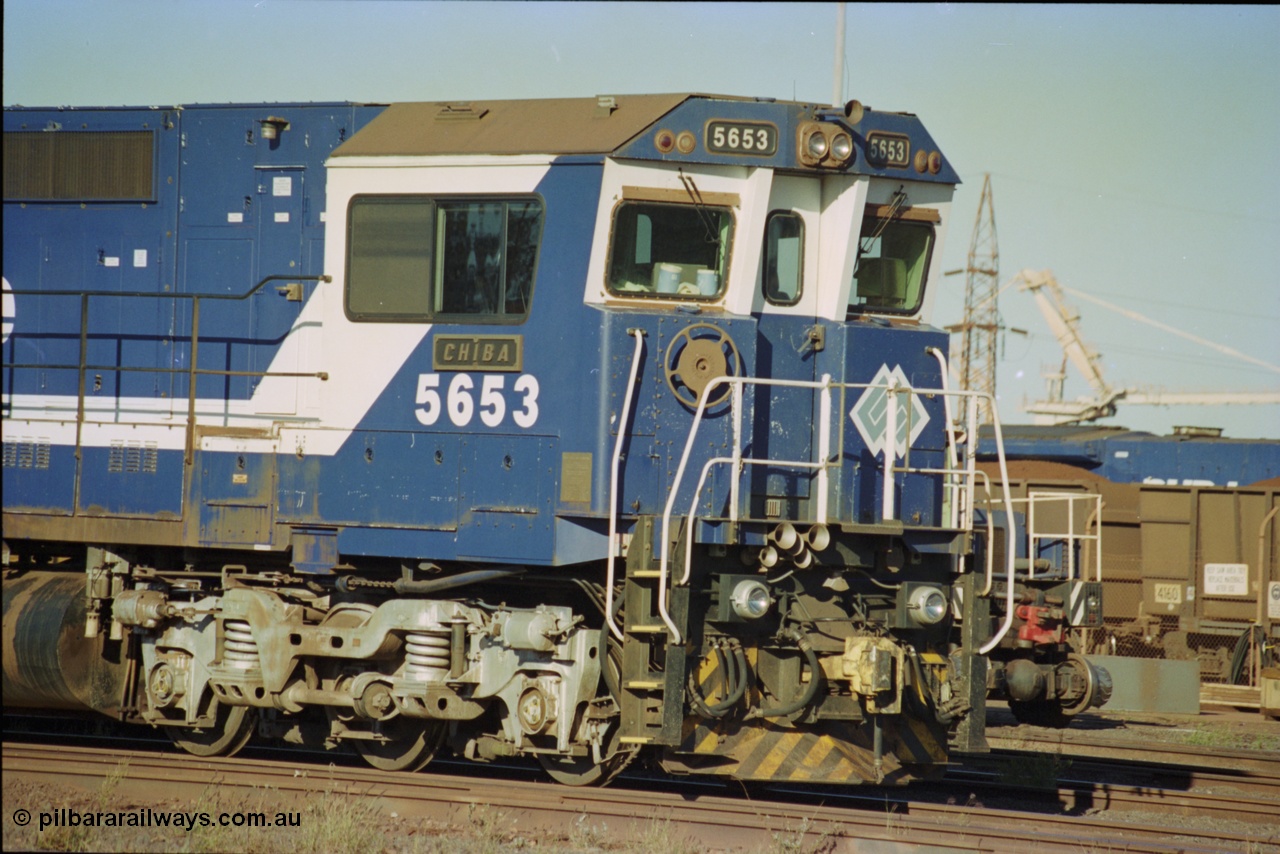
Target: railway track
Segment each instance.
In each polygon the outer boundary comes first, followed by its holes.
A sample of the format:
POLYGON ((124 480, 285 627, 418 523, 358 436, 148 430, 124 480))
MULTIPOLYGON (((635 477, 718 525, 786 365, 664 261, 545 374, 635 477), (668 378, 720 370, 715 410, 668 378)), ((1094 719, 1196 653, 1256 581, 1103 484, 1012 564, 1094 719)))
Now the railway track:
MULTIPOLYGON (((1033 734, 1016 739, 991 738, 993 743, 1002 745, 989 754, 961 756, 939 784, 919 783, 909 788, 871 789, 761 784, 756 791, 815 800, 831 796, 857 803, 890 803, 903 810, 913 802, 954 800, 959 787, 964 787, 965 800, 999 804, 1011 802, 1037 812, 1058 812, 1074 815, 1110 810, 1186 816, 1206 816, 1243 822, 1275 823, 1280 812, 1280 754, 1256 751, 1234 751, 1175 745, 1137 745, 1124 747, 1074 732, 1066 741, 1061 731, 1052 730, 1037 740, 1033 734)), ((10 715, 5 718, 8 739, 25 738, 46 744, 52 736, 64 744, 144 746, 167 752, 170 742, 157 731, 130 729, 117 735, 118 725, 97 719, 10 715)), ((354 756, 344 751, 324 751, 251 743, 240 757, 366 767, 354 756)), ((431 771, 446 770, 466 776, 484 776, 496 768, 510 778, 544 780, 537 767, 515 764, 481 766, 444 757, 436 758, 431 771)), ((641 787, 654 784, 654 778, 633 770, 622 777, 616 785, 641 787)), ((736 784, 706 779, 699 784, 711 791, 736 791, 736 784)))
POLYGON ((133 802, 197 798, 215 779, 220 786, 272 792, 282 798, 304 798, 338 790, 372 797, 383 812, 465 827, 478 804, 502 814, 526 833, 561 834, 575 822, 589 821, 608 828, 611 841, 621 846, 657 820, 669 822, 703 850, 756 850, 783 835, 800 849, 823 845, 831 851, 853 851, 860 840, 874 840, 888 850, 914 850, 923 839, 959 851, 1027 850, 1076 851, 1120 846, 1127 851, 1178 852, 1280 850, 1280 831, 1260 825, 1254 832, 1181 829, 1109 820, 1106 813, 1077 816, 994 809, 970 802, 947 804, 915 800, 914 790, 863 790, 786 792, 770 789, 767 800, 726 797, 718 785, 664 781, 661 790, 641 787, 634 781, 624 788, 575 789, 539 782, 482 778, 445 773, 397 774, 293 760, 177 758, 168 751, 6 743, 2 751, 5 779, 23 778, 92 790, 110 775, 123 773, 117 793, 133 802))
POLYGON ((997 755, 1029 752, 1048 753, 1078 760, 1085 759, 1100 763, 1167 766, 1172 770, 1180 769, 1273 779, 1280 776, 1280 751, 1234 749, 1219 747, 1206 747, 1164 742, 1146 742, 1103 737, 1086 731, 1058 730, 1036 730, 1014 736, 988 735, 988 744, 997 755))

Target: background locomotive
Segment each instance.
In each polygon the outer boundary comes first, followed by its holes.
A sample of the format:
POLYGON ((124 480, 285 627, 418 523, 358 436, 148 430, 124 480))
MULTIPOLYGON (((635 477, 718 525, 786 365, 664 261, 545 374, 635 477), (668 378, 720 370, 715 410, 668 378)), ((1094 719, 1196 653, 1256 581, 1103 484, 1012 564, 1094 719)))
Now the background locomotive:
POLYGON ((442 744, 471 759, 534 755, 558 781, 602 783, 645 750, 667 770, 766 780, 905 782, 939 769, 950 746, 981 751, 987 692, 1062 716, 1106 702, 1108 677, 1062 646, 1066 627, 1101 622, 1100 590, 1068 567, 1058 578, 1019 579, 1011 526, 996 563, 975 520, 974 395, 946 388, 947 335, 927 323, 956 174, 914 115, 767 100, 669 95, 446 104, 284 104, 136 109, 5 110, 4 484, 6 705, 89 708, 162 728, 193 754, 232 753, 254 735, 353 747, 378 768, 420 768, 442 744))
MULTIPOLYGON (((1075 532, 1101 534, 1102 579, 1107 604, 1106 625, 1085 641, 1093 651, 1199 661, 1201 682, 1257 685, 1258 667, 1275 666, 1280 640, 1280 529, 1275 519, 1280 502, 1280 442, 1224 438, 1212 430, 1192 429, 1166 437, 1114 427, 1006 427, 1003 437, 1010 483, 1019 497, 1037 491, 1099 496, 1103 502, 1099 516, 1080 515, 1073 520, 1075 532)), ((980 466, 999 480, 994 434, 986 433, 979 447, 980 466)), ((1096 568, 1097 550, 1083 555, 1096 568)), ((1058 507, 1055 524, 1066 525, 1058 507)))

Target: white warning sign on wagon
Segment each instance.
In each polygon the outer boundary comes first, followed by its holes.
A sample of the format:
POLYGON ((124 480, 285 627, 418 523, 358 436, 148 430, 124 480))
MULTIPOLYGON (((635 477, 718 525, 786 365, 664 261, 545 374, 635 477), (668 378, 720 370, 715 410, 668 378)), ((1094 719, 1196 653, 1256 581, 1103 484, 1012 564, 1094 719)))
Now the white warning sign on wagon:
POLYGON ((1268 599, 1268 615, 1269 619, 1280 620, 1280 581, 1274 581, 1269 583, 1268 599))
POLYGON ((1212 596, 1248 596, 1248 588, 1249 568, 1247 564, 1239 563, 1205 563, 1204 568, 1204 594, 1212 596))

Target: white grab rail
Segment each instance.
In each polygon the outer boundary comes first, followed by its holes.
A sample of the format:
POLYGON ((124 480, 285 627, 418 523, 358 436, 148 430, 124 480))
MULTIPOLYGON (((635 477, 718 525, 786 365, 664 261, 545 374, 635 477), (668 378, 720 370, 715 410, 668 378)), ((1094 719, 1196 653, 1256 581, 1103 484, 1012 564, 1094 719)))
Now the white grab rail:
MULTIPOLYGON (((843 457, 842 451, 833 464, 831 458, 830 390, 882 388, 889 397, 886 416, 882 518, 893 521, 894 476, 899 473, 940 473, 946 475, 945 488, 955 489, 963 507, 963 530, 973 530, 976 479, 981 476, 990 495, 990 482, 976 467, 977 423, 977 400, 987 398, 991 404, 1001 479, 1001 491, 1007 518, 1013 520, 1002 432, 993 396, 987 393, 941 389, 919 389, 900 385, 893 376, 885 383, 833 383, 828 374, 820 381, 790 380, 725 376, 712 379, 702 391, 663 512, 661 533, 658 611, 674 642, 682 642, 682 637, 667 609, 667 588, 670 575, 670 526, 676 500, 711 394, 721 385, 731 386, 731 411, 734 448, 731 456, 710 458, 703 466, 687 519, 685 566, 679 584, 687 584, 691 573, 692 537, 697 502, 712 466, 728 464, 734 469, 730 489, 730 522, 739 519, 739 477, 747 464, 815 470, 819 479, 816 523, 828 523, 829 468, 843 457), (741 453, 742 387, 749 385, 813 389, 821 392, 817 460, 783 460, 744 458, 741 453), (954 396, 967 400, 966 455, 964 468, 920 469, 897 465, 897 413, 896 396, 920 394, 954 396), (958 485, 949 481, 956 475, 962 480, 958 485)), ((1000 642, 1012 626, 1014 599, 1015 557, 1013 525, 1006 526, 1006 614, 998 631, 978 652, 985 655, 1000 642)), ((989 548, 985 594, 990 592, 994 579, 989 548)), ((905 453, 910 451, 911 431, 909 426, 905 453)), ((988 513, 988 542, 993 531, 988 513)), ((945 361, 938 352, 936 356, 945 369, 945 361)), ((948 418, 948 436, 953 435, 948 418)), ((910 425, 911 406, 907 416, 910 425)), ((952 448, 950 458, 956 460, 952 448)))
POLYGON ((1031 491, 1026 498, 1014 499, 1014 503, 1027 505, 1028 574, 1029 579, 1035 577, 1035 558, 1038 540, 1063 540, 1065 545, 1067 565, 1067 578, 1072 581, 1076 579, 1075 547, 1076 541, 1092 542, 1098 559, 1096 563, 1096 580, 1101 581, 1101 522, 1102 496, 1097 493, 1081 493, 1042 491, 1031 491), (1052 503, 1065 503, 1067 510, 1067 530, 1060 532, 1040 529, 1037 523, 1037 508, 1052 503), (1075 508, 1077 503, 1085 504, 1089 514, 1086 518, 1085 533, 1077 534, 1075 530, 1076 513, 1075 508), (1088 534, 1089 520, 1098 519, 1097 533, 1088 534))
POLYGON ((624 401, 611 462, 609 523, 609 555, 607 564, 605 602, 605 617, 611 633, 620 641, 624 636, 622 631, 613 618, 613 607, 616 559, 621 551, 617 531, 619 470, 624 441, 629 432, 631 403, 634 395, 644 343, 644 332, 639 328, 628 330, 635 338, 635 347, 624 401))

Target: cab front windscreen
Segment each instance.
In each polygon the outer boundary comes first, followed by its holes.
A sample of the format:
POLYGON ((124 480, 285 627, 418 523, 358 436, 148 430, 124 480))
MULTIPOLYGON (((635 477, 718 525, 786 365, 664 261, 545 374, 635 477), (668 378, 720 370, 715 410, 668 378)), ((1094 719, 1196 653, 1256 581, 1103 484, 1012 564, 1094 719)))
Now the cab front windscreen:
POLYGON ((867 215, 862 226, 848 309, 850 315, 865 313, 888 313, 911 314, 918 310, 922 301, 935 235, 933 223, 867 215))

